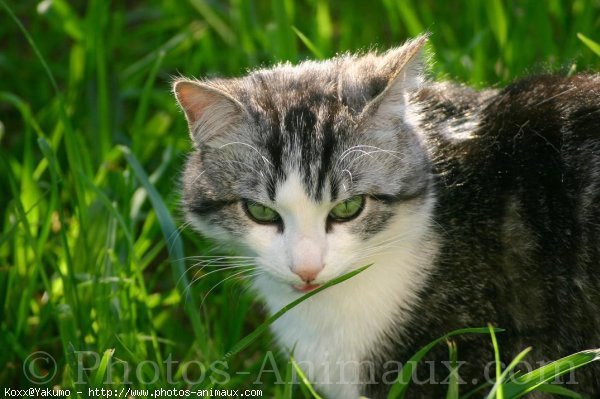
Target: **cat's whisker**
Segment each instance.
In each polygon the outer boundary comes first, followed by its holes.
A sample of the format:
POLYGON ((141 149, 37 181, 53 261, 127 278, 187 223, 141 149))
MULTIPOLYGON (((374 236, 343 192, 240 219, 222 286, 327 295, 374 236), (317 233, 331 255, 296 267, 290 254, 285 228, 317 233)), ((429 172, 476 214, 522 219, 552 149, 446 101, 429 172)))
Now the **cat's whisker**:
POLYGON ((193 257, 186 257, 179 260, 190 261, 194 262, 186 271, 187 273, 191 268, 196 267, 201 264, 207 265, 211 265, 215 264, 218 265, 227 264, 231 264, 235 262, 252 262, 256 259, 252 258, 233 258, 229 259, 225 257, 221 257, 209 258, 205 259, 191 256, 193 257))
MULTIPOLYGON (((449 233, 446 227, 436 220, 432 218, 429 218, 427 222, 432 223, 437 226, 441 229, 444 235, 449 235, 449 233)), ((409 209, 404 209, 403 207, 402 211, 411 214, 416 215, 420 215, 420 212, 409 209)))
POLYGON ((188 260, 205 259, 256 259, 256 257, 252 256, 248 256, 226 255, 192 255, 194 256, 189 256, 182 259, 188 260))
POLYGON ((400 152, 398 151, 390 150, 386 150, 376 146, 368 145, 355 145, 343 151, 340 155, 336 161, 335 166, 337 166, 339 162, 343 161, 345 158, 353 152, 363 148, 370 149, 374 149, 380 151, 391 153, 396 153, 400 154, 400 152))
POLYGON ((201 172, 192 180, 191 185, 193 186, 196 182, 206 171, 207 170, 204 170, 201 172))
MULTIPOLYGON (((184 290, 184 296, 185 294, 187 299, 187 295, 188 290, 190 290, 193 284, 197 283, 203 276, 199 276, 191 280, 184 290)), ((237 272, 233 274, 235 275, 243 274, 244 273, 249 272, 253 269, 245 269, 240 272, 237 272)), ((217 285, 223 282, 225 280, 221 280, 217 285)), ((215 287, 214 285, 211 289, 211 292, 215 287)), ((224 279, 226 280, 230 277, 228 277, 224 279)), ((205 295, 202 303, 206 297, 205 295)), ((216 270, 219 271, 221 270, 216 270)))
MULTIPOLYGON (((196 264, 193 265, 189 266, 180 276, 177 280, 175 284, 176 287, 178 287, 181 282, 187 275, 191 270, 199 266, 196 264)), ((191 285, 193 282, 194 278, 193 277, 191 282, 188 282, 188 287, 187 285, 184 289, 184 293, 186 291, 190 284, 191 285)))
POLYGON ((257 262, 251 261, 236 261, 218 262, 214 262, 208 261, 210 262, 197 262, 193 264, 194 268, 198 268, 200 270, 207 267, 211 268, 238 265, 242 266, 255 264, 257 262))
POLYGON ((182 225, 177 227, 169 236, 166 240, 168 247, 169 251, 171 251, 172 247, 175 243, 177 239, 185 229, 191 225, 190 221, 186 222, 185 221, 182 225))
POLYGON ((195 272, 198 273, 205 269, 204 268, 208 267, 212 267, 222 269, 226 267, 232 266, 245 267, 253 266, 255 262, 251 262, 247 261, 249 262, 235 262, 213 263, 210 262, 206 263, 199 262, 193 265, 199 269, 195 272))
POLYGON ((221 149, 227 146, 237 144, 246 146, 252 149, 260 156, 262 160, 270 166, 272 167, 274 165, 263 155, 262 155, 258 149, 250 144, 243 142, 235 141, 237 142, 232 142, 224 144, 218 148, 221 149))
POLYGON ((243 270, 241 271, 233 274, 223 279, 212 287, 203 297, 203 298, 200 304, 200 308, 203 305, 206 299, 214 289, 216 289, 218 286, 231 279, 244 274, 245 273, 249 272, 249 270, 243 270))
POLYGON ((214 256, 201 255, 197 256, 191 256, 178 259, 183 261, 192 260, 199 260, 187 268, 179 278, 175 284, 177 286, 188 272, 193 269, 200 267, 199 271, 206 267, 213 267, 236 266, 236 265, 243 266, 251 266, 255 264, 255 257, 243 256, 214 256), (202 265, 203 262, 214 262, 212 263, 206 263, 202 265))
MULTIPOLYGON (((350 184, 353 184, 353 176, 349 169, 343 169, 342 172, 348 174, 350 179, 350 184)), ((347 191, 345 186, 342 182, 345 191, 347 191)))
POLYGON ((231 164, 232 163, 240 164, 244 166, 244 168, 248 168, 252 170, 253 172, 262 176, 264 176, 263 172, 258 170, 249 164, 250 163, 240 161, 232 160, 231 160, 226 161, 231 164))
MULTIPOLYGON (((386 244, 380 245, 375 246, 361 250, 360 254, 362 258, 370 257, 371 256, 375 254, 379 254, 382 250, 387 249, 403 241, 405 241, 405 236, 394 241, 390 242, 386 244)), ((402 248, 398 248, 398 251, 402 251, 402 248)))
POLYGON ((397 235, 381 240, 379 240, 370 244, 363 248, 363 249, 367 249, 381 246, 382 245, 390 243, 395 241, 402 240, 409 236, 409 234, 407 233, 402 233, 404 234, 397 235))
POLYGON ((195 265, 204 265, 208 266, 215 265, 224 265, 238 263, 253 263, 256 261, 253 259, 195 259, 193 263, 195 265))
POLYGON ((352 159, 350 162, 353 163, 365 156, 368 156, 373 159, 377 159, 373 156, 373 154, 384 153, 393 157, 400 160, 401 159, 399 156, 392 154, 389 153, 389 151, 383 150, 375 150, 368 152, 364 151, 360 151, 361 153, 360 155, 352 159))
POLYGON ((375 251, 382 248, 387 248, 391 246, 395 245, 401 242, 407 241, 407 239, 410 235, 408 232, 403 234, 397 235, 389 238, 374 242, 360 249, 362 254, 368 251, 375 251))
POLYGON ((201 270, 204 268, 216 268, 230 266, 236 266, 234 265, 241 266, 253 265, 256 263, 252 261, 238 262, 231 261, 229 262, 220 262, 216 263, 206 262, 198 262, 192 265, 193 268, 198 268, 196 269, 201 270))
POLYGON ((219 268, 206 273, 202 273, 200 269, 199 271, 195 273, 200 275, 198 277, 194 277, 193 282, 195 283, 203 279, 212 274, 219 272, 221 272, 234 269, 250 269, 250 270, 255 268, 254 266, 250 266, 244 265, 243 266, 237 265, 233 265, 231 266, 221 267, 219 268))
POLYGON ((352 263, 361 265, 360 262, 371 260, 378 256, 384 255, 401 254, 405 252, 399 249, 394 249, 392 250, 383 251, 372 254, 357 257, 352 259, 352 263))

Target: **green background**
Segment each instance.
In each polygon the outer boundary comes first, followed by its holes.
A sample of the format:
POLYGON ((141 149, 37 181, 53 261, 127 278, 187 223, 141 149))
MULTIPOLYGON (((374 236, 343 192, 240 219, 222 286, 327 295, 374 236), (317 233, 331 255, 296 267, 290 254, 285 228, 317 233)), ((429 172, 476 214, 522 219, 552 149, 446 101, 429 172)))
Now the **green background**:
MULTIPOLYGON (((84 350, 128 363, 133 369, 148 359, 160 365, 160 379, 150 384, 134 380, 134 387, 163 388, 184 387, 185 383, 168 384, 166 359, 211 363, 264 320, 262 308, 249 293, 243 275, 225 271, 207 274, 207 269, 200 271, 193 256, 206 254, 215 248, 185 227, 178 206, 179 177, 186 154, 190 149, 185 122, 170 93, 170 79, 180 75, 199 77, 243 75, 249 68, 272 65, 278 62, 330 57, 340 52, 392 47, 424 31, 433 33, 427 50, 431 56, 430 75, 436 79, 452 79, 479 87, 499 87, 522 75, 552 71, 565 74, 600 69, 600 57, 577 36, 578 32, 600 42, 600 2, 591 0, 554 1, 329 1, 317 0, 295 1, 115 1, 100 0, 80 1, 6 1, 0 8, 0 349, 0 387, 35 387, 25 376, 21 364, 33 352, 46 351, 56 359, 56 375, 45 386, 73 387, 78 360, 91 369, 82 376, 87 386, 123 388, 122 378, 117 371, 112 385, 103 384, 107 371, 92 356, 76 356, 84 350), (29 33, 39 54, 10 15, 7 6, 29 33), (193 285, 190 280, 205 275, 193 285)), ((267 333, 229 361, 229 370, 242 373, 218 388, 262 388, 267 398, 288 395, 272 373, 262 373, 263 385, 253 384, 265 361, 265 353, 272 349, 284 375, 287 361, 278 351, 267 333)), ((201 374, 197 365, 188 368, 190 380, 201 374)), ((174 380, 180 382, 184 369, 173 366, 174 380)), ((40 374, 53 371, 38 362, 40 374)))

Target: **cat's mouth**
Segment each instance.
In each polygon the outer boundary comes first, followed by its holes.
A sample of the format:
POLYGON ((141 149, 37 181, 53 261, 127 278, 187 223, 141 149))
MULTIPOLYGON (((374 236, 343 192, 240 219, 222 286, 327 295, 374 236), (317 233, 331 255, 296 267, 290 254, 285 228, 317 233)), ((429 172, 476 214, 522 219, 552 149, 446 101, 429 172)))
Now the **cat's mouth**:
POLYGON ((297 285, 292 285, 293 288, 298 291, 302 293, 307 293, 316 289, 320 287, 320 284, 315 284, 305 283, 307 284, 297 285))

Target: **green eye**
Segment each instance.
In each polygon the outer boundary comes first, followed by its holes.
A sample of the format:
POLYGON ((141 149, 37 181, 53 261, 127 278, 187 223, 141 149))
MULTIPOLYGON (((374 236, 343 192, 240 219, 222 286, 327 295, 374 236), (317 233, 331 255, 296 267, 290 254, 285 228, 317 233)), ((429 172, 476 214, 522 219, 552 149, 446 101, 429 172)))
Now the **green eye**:
POLYGON ((261 204, 250 201, 247 201, 243 204, 245 205, 245 209, 250 218, 259 223, 276 223, 280 221, 280 217, 278 213, 274 210, 261 204))
POLYGON ((352 219, 359 215, 362 210, 364 206, 365 201, 364 196, 360 195, 348 199, 338 204, 330 211, 329 216, 332 219, 336 221, 347 221, 352 219))

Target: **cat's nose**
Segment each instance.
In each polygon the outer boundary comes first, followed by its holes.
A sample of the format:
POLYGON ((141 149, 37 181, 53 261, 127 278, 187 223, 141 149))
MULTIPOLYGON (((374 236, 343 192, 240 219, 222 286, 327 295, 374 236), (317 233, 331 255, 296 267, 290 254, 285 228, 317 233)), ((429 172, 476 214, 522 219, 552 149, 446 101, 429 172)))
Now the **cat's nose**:
POLYGON ((324 269, 323 255, 323 249, 322 244, 315 240, 305 236, 299 239, 294 246, 291 271, 300 277, 304 282, 309 283, 316 279, 317 275, 324 269))
POLYGON ((317 276, 324 267, 317 265, 300 265, 293 268, 292 271, 299 276, 302 280, 308 284, 315 280, 317 276))

